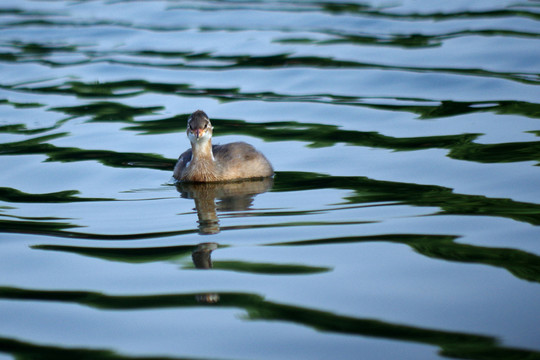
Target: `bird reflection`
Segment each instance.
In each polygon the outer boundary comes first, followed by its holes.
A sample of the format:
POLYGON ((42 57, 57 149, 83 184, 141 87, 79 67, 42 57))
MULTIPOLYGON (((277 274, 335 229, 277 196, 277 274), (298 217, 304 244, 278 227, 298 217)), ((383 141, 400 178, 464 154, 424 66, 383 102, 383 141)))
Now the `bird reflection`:
MULTIPOLYGON (((269 190, 273 184, 273 178, 267 178, 259 180, 253 180, 230 183, 176 183, 177 189, 180 193, 181 197, 194 200, 198 218, 198 222, 199 234, 204 235, 218 234, 220 231, 219 219, 217 213, 227 211, 236 211, 249 210, 252 205, 254 197, 269 190)), ((198 245, 196 249, 192 252, 192 259, 194 264, 197 269, 212 269, 211 253, 220 246, 214 242, 205 242, 198 245)), ((215 293, 204 293, 196 296, 197 301, 203 303, 215 303, 219 301, 219 295, 215 293)))
MULTIPOLYGON (((211 269, 212 267, 211 252, 219 247, 217 243, 210 242, 208 243, 202 243, 198 245, 196 249, 192 253, 192 259, 194 264, 197 269, 211 269)), ((196 295, 196 300, 201 303, 217 303, 219 300, 219 294, 213 293, 204 293, 196 295)))
POLYGON ((273 178, 263 178, 265 179, 228 183, 177 183, 176 186, 182 197, 194 200, 198 217, 199 229, 201 236, 220 233, 219 220, 216 212, 249 210, 253 202, 254 197, 269 190, 273 184, 273 178))

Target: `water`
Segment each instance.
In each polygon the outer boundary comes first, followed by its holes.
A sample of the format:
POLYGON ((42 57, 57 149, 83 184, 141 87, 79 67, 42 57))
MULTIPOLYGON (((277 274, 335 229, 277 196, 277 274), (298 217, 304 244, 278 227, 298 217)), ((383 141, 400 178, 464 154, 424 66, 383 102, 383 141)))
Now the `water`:
POLYGON ((1 3, 0 18, 0 272, 0 359, 333 359, 540 358, 540 206, 539 1, 381 1, 359 2, 264 1, 7 1, 1 3), (225 185, 174 186, 170 181, 175 160, 189 145, 185 132, 186 117, 196 109, 204 109, 214 121, 216 142, 248 141, 264 153, 277 170, 274 180, 225 185))

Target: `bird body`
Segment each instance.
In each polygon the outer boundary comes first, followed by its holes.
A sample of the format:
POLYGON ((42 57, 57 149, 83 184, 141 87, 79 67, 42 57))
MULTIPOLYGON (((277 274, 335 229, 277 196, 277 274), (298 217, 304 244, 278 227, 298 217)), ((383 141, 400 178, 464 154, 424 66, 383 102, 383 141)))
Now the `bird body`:
POLYGON ((235 142, 223 145, 212 145, 211 139, 213 128, 208 116, 202 111, 198 110, 191 115, 188 120, 187 135, 191 143, 191 148, 181 154, 175 166, 173 175, 176 180, 188 182, 218 182, 270 177, 274 174, 272 166, 265 156, 251 145, 244 142, 235 142))

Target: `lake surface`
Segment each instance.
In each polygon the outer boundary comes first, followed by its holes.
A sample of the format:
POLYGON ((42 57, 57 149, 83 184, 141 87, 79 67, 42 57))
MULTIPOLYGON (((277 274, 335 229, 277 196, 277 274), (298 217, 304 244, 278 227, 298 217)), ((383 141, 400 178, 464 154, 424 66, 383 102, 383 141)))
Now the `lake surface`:
POLYGON ((4 0, 0 10, 0 359, 525 359, 540 359, 540 2, 536 1, 277 1, 48 1, 4 0), (247 141, 266 154, 277 171, 274 179, 217 185, 173 184, 171 174, 177 156, 190 146, 185 133, 187 116, 202 108, 213 120, 215 143, 247 141))

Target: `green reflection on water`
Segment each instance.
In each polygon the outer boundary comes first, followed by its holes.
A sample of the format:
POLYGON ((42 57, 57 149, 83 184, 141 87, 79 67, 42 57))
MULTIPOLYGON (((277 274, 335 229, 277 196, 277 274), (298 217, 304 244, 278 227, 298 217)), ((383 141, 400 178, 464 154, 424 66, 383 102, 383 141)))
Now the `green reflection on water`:
MULTIPOLYGON (((102 101, 83 105, 68 107, 59 107, 49 109, 52 111, 56 111, 65 113, 74 117, 91 116, 93 121, 105 121, 128 122, 133 121, 134 117, 144 115, 153 114, 157 111, 163 109, 163 107, 143 107, 139 108, 130 106, 115 102, 102 101)), ((92 94, 95 96, 102 96, 111 95, 109 93, 110 89, 104 87, 103 90, 92 89, 92 94)))
POLYGON ((241 261, 213 261, 213 268, 219 270, 226 270, 240 272, 244 272, 256 274, 288 275, 315 274, 329 271, 331 268, 323 267, 319 267, 303 265, 289 264, 258 263, 241 261))
MULTIPOLYGON (((0 220, 0 230, 5 233, 39 234, 40 235, 51 235, 64 234, 66 229, 75 228, 80 226, 65 222, 60 222, 42 221, 45 219, 35 219, 34 221, 28 220, 0 220)), ((7 216, 0 213, 0 217, 7 216)))
MULTIPOLYGON (((357 204, 394 203, 428 207, 437 207, 442 210, 433 215, 474 215, 504 217, 536 225, 540 225, 540 205, 501 198, 492 198, 484 196, 460 194, 454 193, 452 189, 440 186, 375 180, 364 177, 344 176, 335 176, 305 172, 277 172, 271 192, 301 191, 323 189, 335 189, 352 190, 353 194, 345 198, 347 203, 357 204)), ((63 235, 60 231, 57 236, 64 236, 101 239, 107 235, 75 233, 70 232, 63 235)), ((274 211, 263 211, 253 214, 262 216, 306 214, 306 212, 294 213, 286 210, 282 214, 274 211)), ((144 234, 127 234, 123 235, 111 235, 110 238, 137 238, 144 237, 144 234)), ((67 197, 61 201, 99 201, 103 199, 79 198, 67 197)), ((177 232, 158 232, 145 235, 154 237, 177 232)), ((156 165, 152 163, 148 167, 160 167, 164 165, 163 160, 158 158, 156 165)), ((253 225, 250 227, 272 227, 281 226, 278 224, 267 224, 263 225, 253 225)), ((284 226, 296 226, 300 223, 293 222, 282 224, 284 226)), ((52 193, 52 196, 71 194, 72 193, 52 193)), ((45 199, 50 200, 51 194, 45 194, 45 199)), ((323 224, 332 225, 333 221, 323 224)), ((35 201, 40 202, 38 196, 35 201)))
MULTIPOLYGON (((471 359, 501 358, 508 359, 540 359, 540 352, 524 350, 501 346, 494 337, 430 329, 397 324, 376 320, 339 315, 329 312, 297 306, 286 305, 268 301, 258 295, 243 293, 219 293, 219 302, 207 304, 198 302, 197 299, 200 294, 180 294, 125 296, 113 296, 95 292, 79 291, 55 291, 31 290, 8 287, 0 287, 0 299, 35 301, 46 301, 72 303, 103 309, 120 311, 125 310, 161 308, 185 308, 209 306, 214 307, 237 308, 246 311, 246 319, 289 322, 312 328, 319 331, 413 342, 436 346, 440 349, 440 354, 444 356, 471 359)), ((24 355, 36 349, 34 345, 3 338, 0 342, 0 351, 20 355, 24 355)), ((39 347, 40 350, 60 351, 65 349, 39 347)), ((112 356, 108 352, 106 353, 94 353, 95 356, 112 356)))
MULTIPOLYGON (((482 134, 467 134, 405 138, 387 136, 374 132, 343 130, 334 125, 288 121, 277 121, 254 124, 239 120, 223 119, 213 119, 219 126, 221 135, 234 134, 258 137, 267 141, 297 141, 308 142, 313 147, 324 147, 342 143, 350 145, 390 149, 398 151, 410 151, 436 148, 449 149, 448 156, 455 159, 485 163, 495 163, 529 161, 540 161, 540 141, 490 144, 480 144, 473 141, 482 134)), ((66 161, 97 160, 107 165, 124 167, 128 164, 160 168, 172 166, 173 160, 162 159, 159 155, 139 153, 124 153, 102 150, 88 150, 56 147, 45 142, 68 135, 66 132, 29 139, 19 142, 0 144, 0 153, 16 155, 21 154, 42 154, 49 155, 49 161, 66 161), (159 166, 155 163, 159 158, 159 166)), ((82 106, 55 108, 54 110, 63 112, 71 116, 91 116, 93 121, 104 121, 125 122, 131 124, 125 129, 141 132, 145 134, 174 133, 184 130, 188 114, 150 121, 134 121, 134 116, 155 113, 160 107, 136 108, 113 102, 98 102, 82 106)), ((530 117, 540 116, 540 109, 537 104, 510 102, 501 102, 497 105, 477 108, 470 103, 443 102, 440 107, 429 107, 423 116, 427 118, 456 115, 474 111, 486 111, 490 110, 506 114, 519 112, 530 117)), ((24 125, 3 127, 4 132, 18 133, 24 130, 24 125)), ((398 108, 394 105, 375 105, 379 107, 387 107, 402 111, 403 107, 398 108)), ((417 112, 420 106, 408 107, 410 111, 417 112)))
POLYGON ((506 269, 519 279, 535 282, 540 282, 540 257, 536 255, 519 250, 508 248, 496 248, 484 247, 462 244, 454 242, 460 237, 449 235, 396 234, 360 236, 327 238, 312 240, 295 241, 272 244, 273 245, 301 246, 306 245, 328 245, 342 243, 383 242, 390 242, 408 245, 419 253, 430 258, 456 262, 484 264, 506 269))
MULTIPOLYGON (((538 73, 521 72, 518 66, 501 66, 508 71, 491 71, 492 66, 461 64, 449 68, 401 65, 398 58, 393 65, 346 60, 332 54, 335 45, 392 47, 397 49, 434 48, 451 39, 481 37, 519 38, 534 41, 540 37, 536 32, 507 29, 496 20, 540 20, 538 12, 525 10, 524 5, 486 11, 404 12, 362 4, 327 2, 266 3, 215 1, 200 6, 211 12, 231 8, 260 10, 273 5, 272 10, 318 12, 333 16, 345 14, 362 20, 383 19, 431 23, 449 21, 494 19, 475 30, 459 24, 457 32, 435 27, 418 33, 409 33, 407 25, 388 35, 329 30, 326 24, 291 24, 292 28, 284 31, 271 24, 263 24, 281 35, 273 44, 299 47, 297 54, 280 52, 265 56, 242 54, 225 56, 210 52, 178 51, 173 44, 160 52, 139 40, 140 50, 126 51, 120 46, 108 49, 95 34, 96 45, 67 43, 79 39, 76 35, 65 42, 40 42, 42 30, 44 39, 56 38, 47 30, 63 27, 75 31, 84 28, 114 27, 123 31, 159 32, 185 29, 183 24, 163 25, 160 21, 137 26, 138 18, 121 21, 71 16, 69 7, 56 12, 17 9, 0 9, 1 29, 21 31, 11 38, 25 37, 25 32, 35 32, 32 41, 1 41, 0 61, 11 67, 18 65, 64 71, 70 81, 54 80, 57 85, 41 85, 39 81, 0 86, 7 94, 56 99, 72 105, 74 98, 92 100, 86 105, 63 106, 0 99, 0 105, 18 109, 42 108, 67 116, 52 126, 30 129, 26 123, 0 124, 0 133, 19 135, 47 134, 22 141, 0 144, 0 156, 43 155, 48 161, 73 162, 92 160, 107 166, 122 168, 139 167, 170 172, 175 161, 157 154, 124 152, 55 146, 49 142, 70 135, 66 133, 48 134, 71 119, 87 118, 92 122, 123 122, 128 130, 152 135, 184 131, 187 114, 160 119, 161 106, 138 107, 112 101, 144 95, 162 94, 216 101, 259 101, 289 103, 357 106, 383 111, 399 111, 416 115, 421 119, 432 119, 484 112, 540 119, 540 105, 532 102, 503 100, 514 96, 508 93, 499 101, 449 101, 437 99, 379 98, 336 95, 332 93, 293 95, 270 92, 246 92, 232 84, 227 88, 199 87, 185 83, 166 83, 137 79, 109 82, 71 81, 89 76, 80 65, 111 64, 125 68, 160 70, 205 70, 209 72, 249 69, 265 70, 298 68, 318 71, 344 69, 351 71, 377 70, 440 75, 451 74, 466 78, 496 79, 529 89, 540 83, 538 73), (303 45, 328 50, 327 56, 301 56, 303 45), (294 26, 307 30, 296 36, 294 26), (151 121, 138 121, 150 116, 158 119, 151 121)), ((244 310, 248 319, 293 323, 321 331, 421 343, 438 347, 442 355, 470 359, 538 359, 540 353, 505 347, 489 336, 442 331, 345 316, 303 307, 274 303, 254 294, 221 293, 219 304, 204 305, 196 301, 197 294, 178 294, 147 296, 111 296, 96 292, 42 291, 0 287, 0 298, 4 300, 65 302, 112 310, 214 306, 232 307, 244 310)), ((481 134, 466 134, 404 138, 384 136, 379 133, 343 130, 336 126, 283 121, 254 124, 232 119, 217 119, 221 134, 249 135, 268 141, 297 141, 320 147, 342 144, 403 151, 446 148, 451 158, 479 163, 497 163, 527 161, 540 162, 540 142, 481 144, 475 142, 481 134)), ((540 225, 540 205, 510 200, 455 193, 449 188, 408 183, 380 181, 363 177, 342 177, 306 172, 278 172, 273 191, 277 193, 326 189, 351 190, 343 206, 402 205, 436 207, 440 210, 433 216, 452 215, 503 217, 535 225, 540 225)), ((381 241, 405 244, 424 256, 449 261, 485 264, 508 270, 519 279, 540 282, 540 257, 520 250, 482 247, 457 243, 454 235, 383 234, 359 237, 336 237, 279 244, 285 246, 314 244, 319 245, 349 242, 381 241)), ((50 217, 22 217, 1 213, 1 232, 27 233, 68 238, 75 242, 79 239, 104 240, 127 240, 190 235, 197 233, 197 229, 111 235, 74 231, 76 220, 50 217)), ((134 262, 165 261, 190 255, 195 246, 139 248, 111 248, 41 245, 34 249, 69 252, 114 261, 134 262)), ((0 351, 19 359, 135 359, 109 350, 71 349, 2 337, 0 341, 0 351)), ((258 224, 221 227, 222 232, 244 228, 258 229, 305 225, 316 226, 353 224, 358 225, 363 222, 313 221, 290 221, 291 217, 332 210, 328 208, 302 211, 268 209, 248 213, 261 220, 258 224)), ((120 200, 79 197, 76 190, 40 194, 3 186, 0 190, 0 200, 8 203, 43 204, 120 200)), ((268 274, 306 274, 329 270, 325 268, 235 261, 217 261, 214 268, 268 274)), ((235 28, 200 27, 197 32, 251 30, 240 22, 235 28)), ((189 2, 175 2, 168 9, 198 7, 189 2)), ((137 357, 141 359, 156 359, 160 357, 137 357)), ((528 8, 539 7, 527 2, 528 8)))
MULTIPOLYGON (((432 149, 449 149, 448 156, 455 159, 483 163, 496 163, 530 161, 540 162, 540 141, 481 144, 474 141, 482 134, 467 134, 413 137, 408 138, 387 136, 376 132, 366 132, 341 129, 334 125, 288 121, 275 121, 255 124, 240 120, 224 119, 214 119, 215 124, 219 125, 220 135, 235 134, 256 137, 269 141, 300 141, 309 143, 311 147, 325 147, 343 143, 349 145, 405 151, 432 149)), ((19 134, 31 134, 53 129, 73 117, 91 116, 91 121, 105 121, 122 122, 130 124, 126 129, 140 132, 145 134, 175 133, 184 130, 188 113, 167 118, 148 121, 135 121, 136 116, 156 114, 160 107, 134 107, 114 102, 96 102, 89 104, 71 107, 58 107, 50 110, 64 112, 69 118, 61 120, 55 126, 29 131, 24 124, 13 124, 0 127, 0 132, 19 134)), ((110 166, 123 167, 131 166, 159 168, 169 168, 174 164, 174 160, 166 159, 156 154, 136 153, 124 153, 105 150, 86 150, 72 147, 68 148, 57 147, 47 142, 70 134, 64 132, 35 137, 22 141, 0 144, 0 154, 18 155, 37 154, 47 155, 49 161, 72 161, 95 160, 110 166)), ((540 108, 537 104, 509 101, 502 101, 486 106, 477 107, 480 103, 451 102, 447 101, 438 106, 364 105, 395 111, 408 111, 420 113, 422 118, 430 118, 455 115, 478 111, 492 111, 503 114, 517 114, 533 117, 540 117, 540 108)))
POLYGON ((70 162, 75 162, 91 160, 97 161, 105 165, 124 168, 129 167, 138 167, 164 169, 170 169, 174 166, 175 160, 166 159, 159 155, 143 153, 123 152, 117 152, 109 150, 89 150, 72 147, 59 147, 49 143, 49 141, 70 135, 67 133, 59 133, 55 134, 36 137, 23 141, 0 144, 0 155, 46 155, 47 161, 70 162))
MULTIPOLYGON (((451 189, 435 186, 379 181, 358 177, 338 177, 309 173, 294 172, 288 173, 283 172, 277 174, 272 192, 281 192, 335 188, 353 190, 354 194, 346 197, 347 202, 357 204, 403 204, 428 207, 438 207, 442 210, 434 214, 439 216, 455 214, 466 215, 501 216, 535 224, 540 223, 540 205, 517 202, 507 199, 494 199, 481 196, 454 194, 451 189)), ((282 245, 315 245, 349 242, 381 241, 402 243, 411 247, 424 256, 448 261, 484 264, 506 269, 518 278, 529 281, 540 282, 540 257, 520 250, 511 249, 482 247, 456 243, 457 236, 450 235, 389 234, 376 236, 333 237, 314 240, 310 239, 280 243, 282 245)), ((149 248, 108 248, 48 245, 38 245, 36 249, 70 252, 115 261, 138 262, 173 260, 178 257, 184 257, 195 249, 191 246, 184 246, 149 248)), ((33 221, 32 232, 74 238, 124 240, 193 234, 196 230, 187 230, 134 234, 109 235, 77 232, 66 230, 68 224, 45 222, 42 229, 39 221, 33 221)), ((294 265, 256 264, 241 262, 222 262, 216 263, 216 268, 238 271, 247 271, 257 273, 307 273, 329 270, 324 268, 300 267, 294 265)), ((304 225, 317 226, 346 224, 338 221, 318 222, 283 222, 220 227, 221 231, 241 229, 273 228, 304 225)), ((283 213, 279 210, 264 210, 250 214, 260 218, 307 215, 304 211, 296 214, 289 212, 283 213)), ((15 221, 4 221, 6 230, 13 232, 29 232, 27 222, 15 221)), ((212 214, 215 224, 219 224, 215 197, 211 197, 202 212, 203 215, 212 214)), ((234 204, 234 193, 230 190, 225 194, 234 204)), ((367 222, 348 222, 357 225, 367 222)), ((213 186, 219 188, 219 184, 213 186)))
POLYGON ((0 353, 9 354, 18 360, 50 360, 54 359, 63 360, 63 359, 70 360, 74 359, 87 360, 101 359, 106 360, 123 360, 131 359, 164 360, 169 358, 158 357, 146 358, 123 356, 109 350, 95 350, 80 348, 68 348, 57 346, 48 346, 4 337, 0 337, 0 353))
POLYGON ((189 245, 156 247, 132 248, 110 248, 88 247, 49 245, 38 245, 32 247, 36 249, 68 252, 86 256, 94 257, 106 260, 117 261, 132 263, 142 263, 159 261, 172 260, 190 255, 197 247, 189 245))
MULTIPOLYGON (((107 248, 51 245, 35 245, 33 249, 69 252, 85 256, 89 256, 112 261, 117 261, 131 263, 141 263, 161 261, 171 261, 189 256, 199 247, 191 245, 164 247, 124 248, 107 248)), ((329 268, 292 264, 283 264, 261 263, 239 261, 212 261, 212 268, 220 270, 224 270, 257 274, 291 275, 312 274, 329 271, 329 268)), ((196 267, 187 264, 182 267, 187 269, 196 267)))
POLYGON ((16 189, 4 187, 0 187, 0 201, 12 202, 19 203, 19 202, 26 203, 65 203, 76 202, 99 201, 110 201, 115 200, 110 198, 85 198, 74 196, 81 192, 74 190, 69 190, 51 193, 38 194, 32 193, 27 193, 16 189))
MULTIPOLYGON (((175 69, 234 69, 255 68, 259 69, 301 67, 330 69, 334 68, 392 70, 411 72, 426 72, 444 74, 457 74, 467 76, 478 76, 492 78, 498 78, 525 84, 538 84, 540 80, 539 75, 535 73, 513 72, 496 72, 478 68, 440 67, 421 67, 379 64, 337 59, 333 57, 311 56, 300 56, 288 53, 259 56, 247 54, 226 56, 209 53, 146 50, 138 51, 100 51, 79 49, 74 46, 14 42, 3 45, 7 48, 11 47, 13 51, 0 53, 0 60, 13 63, 36 62, 51 67, 60 67, 105 62, 123 65, 175 69), (72 53, 84 56, 70 62, 59 62, 52 60, 50 54, 72 53), (167 59, 167 64, 156 64, 148 60, 155 57, 167 59), (133 58, 129 61, 121 60, 122 55, 133 58), (201 61, 210 62, 214 65, 200 65, 201 61), (177 59, 177 63, 172 63, 170 59, 177 59)), ((392 46, 407 48, 420 48, 440 46, 442 41, 457 37, 474 35, 487 36, 516 36, 534 39, 540 38, 540 34, 534 33, 492 29, 478 31, 460 31, 452 33, 431 35, 417 34, 403 34, 391 36, 355 35, 329 31, 322 31, 324 35, 332 36, 332 40, 286 39, 279 40, 283 42, 293 42, 298 45, 315 42, 318 46, 326 44, 343 43, 354 45, 369 45, 392 46)), ((69 82, 61 86, 39 88, 40 91, 50 93, 69 93, 84 96, 113 95, 109 87, 99 84, 92 88, 79 82, 69 82)), ((25 88, 17 86, 18 91, 25 88)), ((137 82, 134 80, 127 83, 137 82)))
POLYGON ((467 215, 500 216, 536 225, 540 225, 540 205, 532 203, 520 202, 509 199, 501 199, 475 195, 455 194, 452 189, 433 185, 425 185, 375 180, 363 177, 335 176, 303 172, 278 172, 274 184, 272 191, 293 191, 330 188, 354 190, 354 194, 347 196, 346 200, 351 203, 397 202, 417 206, 438 207, 442 210, 436 215, 467 215))
MULTIPOLYGON (((525 9, 513 8, 486 10, 463 10, 443 12, 432 12, 428 11, 399 13, 389 11, 383 8, 379 9, 367 5, 343 2, 334 3, 328 2, 321 2, 322 11, 327 11, 333 13, 342 13, 365 14, 372 16, 391 18, 411 19, 442 20, 454 20, 462 18, 484 18, 515 17, 522 17, 534 19, 540 19, 540 14, 525 9)), ((534 6, 534 4, 529 5, 534 6)))
MULTIPOLYGON (((419 33, 407 34, 385 35, 376 35, 364 34, 360 35, 352 34, 342 34, 338 32, 325 31, 324 34, 333 38, 321 40, 321 39, 305 37, 301 38, 285 37, 275 41, 279 43, 301 45, 328 45, 341 44, 358 45, 381 46, 387 46, 407 48, 424 48, 441 46, 445 40, 467 36, 501 36, 531 38, 540 38, 540 34, 537 33, 511 30, 485 29, 483 30, 464 30, 445 33, 433 34, 428 35, 419 33)), ((476 70, 478 75, 489 74, 489 72, 480 70, 476 70)), ((449 68, 444 70, 452 72, 449 68)), ((469 72, 473 73, 472 68, 469 72)))
MULTIPOLYGON (((8 105, 13 106, 13 107, 18 109, 35 108, 43 107, 45 105, 38 103, 26 103, 16 102, 10 101, 6 99, 0 99, 0 105, 8 105)), ((0 129, 4 128, 0 125, 0 129)))

